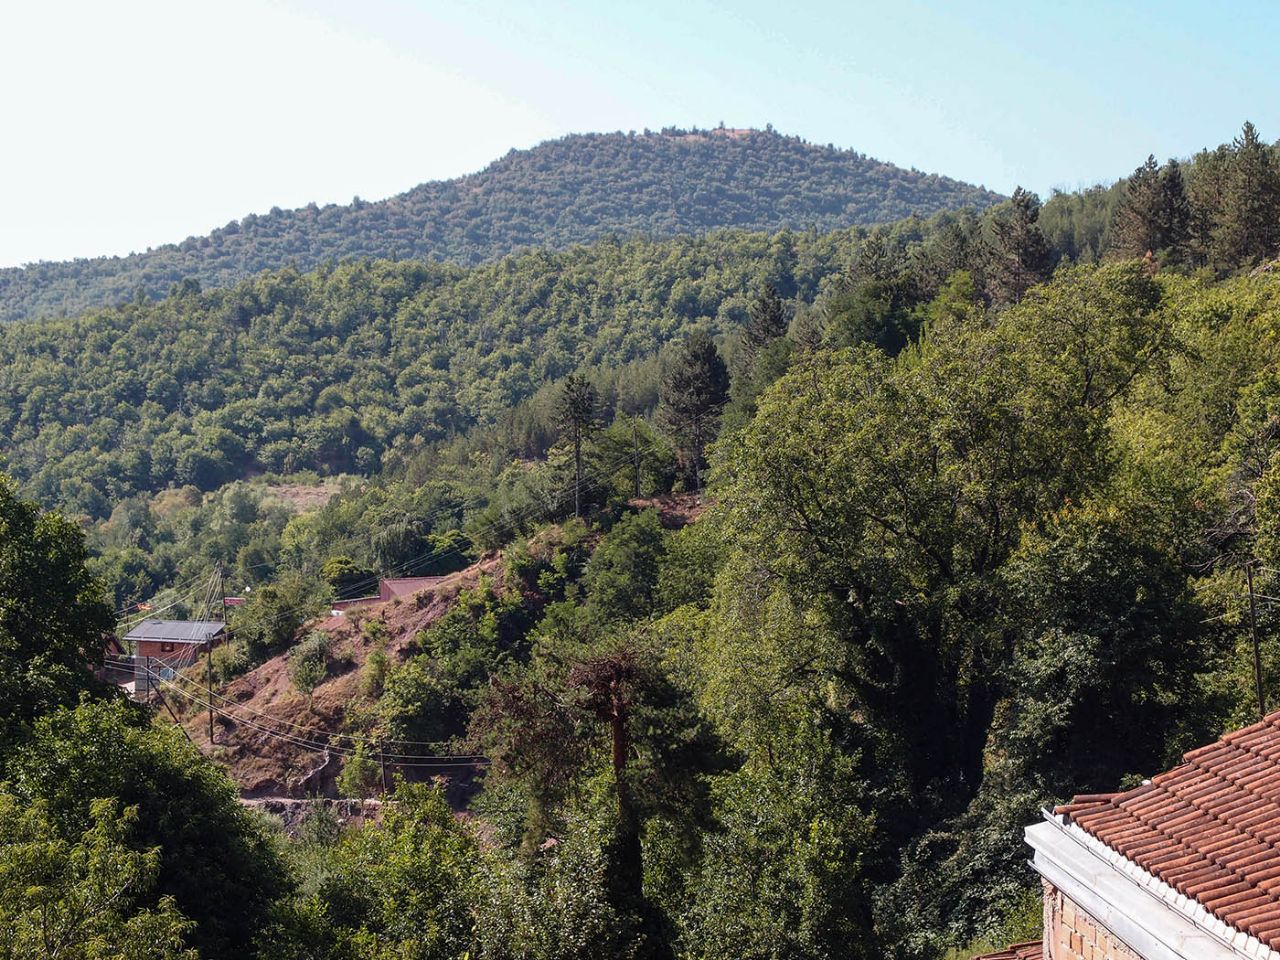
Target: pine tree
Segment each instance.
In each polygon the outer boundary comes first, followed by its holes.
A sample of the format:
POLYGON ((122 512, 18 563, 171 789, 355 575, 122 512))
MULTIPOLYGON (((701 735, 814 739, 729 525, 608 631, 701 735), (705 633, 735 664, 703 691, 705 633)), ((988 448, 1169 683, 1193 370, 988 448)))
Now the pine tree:
POLYGON ((913 273, 918 279, 921 298, 926 301, 932 299, 951 277, 960 271, 974 272, 974 259, 971 241, 974 228, 953 220, 944 224, 913 251, 913 273))
POLYGON ((1109 255, 1115 258, 1126 259, 1158 254, 1163 262, 1184 263, 1189 261, 1192 224, 1192 212, 1179 164, 1173 159, 1160 169, 1152 155, 1125 182, 1123 195, 1113 214, 1109 242, 1109 255))
POLYGON ((995 305, 1007 305, 1019 301, 1027 290, 1048 278, 1051 268, 1050 254, 1046 240, 1038 225, 1040 202, 1035 194, 1018 187, 1006 207, 992 219, 992 234, 988 241, 985 269, 988 297, 995 305))
POLYGON ((791 344, 786 340, 789 326, 786 306, 773 284, 765 284, 749 307, 747 324, 742 328, 737 352, 734 356, 732 383, 730 392, 731 404, 726 414, 730 424, 743 422, 754 414, 758 395, 783 372, 790 359, 791 344))
POLYGON ((787 314, 786 307, 773 284, 767 284, 759 293, 748 309, 748 320, 742 334, 742 345, 754 353, 779 337, 785 337, 787 330, 787 314))
POLYGON ((1280 175, 1270 148, 1262 142, 1253 123, 1246 122, 1239 137, 1233 142, 1230 162, 1223 187, 1221 215, 1212 233, 1216 266, 1225 271, 1247 267, 1274 256, 1280 243, 1280 175))
POLYGON ((1164 247, 1165 198, 1159 168, 1152 154, 1126 181, 1122 198, 1114 213, 1110 236, 1112 256, 1122 259, 1139 258, 1150 252, 1157 252, 1164 247))
POLYGON ((1161 172, 1160 181, 1162 205, 1161 216, 1161 226, 1163 234, 1162 247, 1168 251, 1167 258, 1177 265, 1190 263, 1193 220, 1193 212, 1179 163, 1174 159, 1170 159, 1161 172))
POLYGON ((701 476, 705 461, 705 448, 715 438, 721 413, 728 397, 729 379, 727 368, 714 343, 705 332, 697 331, 689 336, 680 347, 673 362, 664 373, 660 385, 660 400, 657 415, 660 426, 675 440, 685 466, 692 474, 696 490, 701 488, 701 476))
POLYGON ((775 287, 768 283, 760 291, 748 308, 748 321, 741 334, 740 356, 746 373, 750 375, 750 368, 760 350, 776 339, 786 334, 788 325, 784 304, 775 287))
POLYGON ((574 459, 574 509, 576 517, 581 517, 581 494, 583 467, 583 445, 599 425, 598 410, 598 396, 594 387, 585 376, 575 373, 568 376, 563 382, 556 406, 555 417, 564 437, 572 444, 574 459))
POLYGON ((1187 190, 1192 212, 1191 232, 1192 260, 1197 265, 1214 264, 1217 260, 1215 233, 1216 227, 1221 217, 1228 175, 1232 159, 1229 145, 1221 145, 1212 151, 1203 151, 1196 156, 1190 168, 1191 175, 1188 179, 1187 190))

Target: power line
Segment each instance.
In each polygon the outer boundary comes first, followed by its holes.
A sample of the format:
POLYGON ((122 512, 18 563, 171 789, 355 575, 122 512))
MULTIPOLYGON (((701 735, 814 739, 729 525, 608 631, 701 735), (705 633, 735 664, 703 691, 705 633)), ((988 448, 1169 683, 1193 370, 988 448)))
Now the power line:
MULTIPOLYGON (((438 746, 440 742, 396 740, 386 740, 353 734, 334 733, 284 720, 239 704, 232 710, 215 706, 214 698, 226 703, 235 702, 209 689, 207 699, 201 699, 163 677, 155 677, 179 695, 209 710, 211 718, 215 711, 264 734, 309 750, 351 756, 355 750, 331 742, 332 738, 377 746, 381 754, 398 766, 471 765, 488 761, 478 755, 444 755, 433 757, 406 753, 386 754, 383 748, 388 744, 399 746, 438 746), (245 711, 274 723, 326 738, 321 740, 308 736, 299 737, 273 730, 239 715, 238 711, 245 711)), ((519 523, 535 515, 551 512, 568 497, 563 492, 546 507, 536 503, 507 515, 502 521, 496 520, 480 525, 480 529, 514 531, 519 523)), ((636 445, 610 466, 595 471, 595 477, 585 486, 595 490, 624 467, 635 466, 642 448, 636 445)), ((461 552, 459 547, 451 546, 439 551, 429 551, 398 564, 376 577, 361 581, 358 585, 375 582, 389 573, 461 552)), ((272 617, 234 625, 239 629, 277 622, 306 608, 298 605, 280 612, 272 617)), ((657 440, 644 443, 644 452, 650 452, 657 446, 657 440)), ((186 596, 193 596, 198 586, 198 580, 186 596)), ((175 675, 186 681, 190 680, 179 673, 175 675)), ((581 490, 583 484, 575 484, 575 490, 581 490)), ((146 675, 155 676, 148 666, 146 675)), ((179 599, 164 609, 177 605, 179 599)))
MULTIPOLYGON (((247 706, 214 691, 213 698, 231 707, 222 709, 223 713, 234 716, 237 711, 242 711, 297 730, 373 745, 420 746, 434 747, 447 746, 447 741, 421 741, 374 737, 364 735, 329 731, 322 728, 312 727, 295 723, 247 706)), ((175 673, 176 678, 197 687, 196 681, 179 673, 175 673)))
POLYGON ((189 591, 166 605, 145 611, 139 616, 132 618, 125 618, 117 620, 117 627, 128 631, 138 624, 154 617, 157 613, 162 613, 194 598, 200 585, 196 583, 189 591))
MULTIPOLYGON (((412 558, 381 574, 362 582, 376 582, 379 578, 408 566, 442 558, 455 554, 461 554, 461 547, 451 546, 439 551, 427 552, 412 558)), ((537 512, 545 512, 541 505, 531 505, 527 510, 514 512, 505 523, 494 521, 478 525, 480 529, 497 531, 504 528, 513 531, 518 520, 531 518, 537 512)), ((298 605, 291 608, 286 608, 273 616, 233 624, 233 629, 238 630, 277 623, 306 609, 306 605, 298 605)), ((628 453, 607 470, 600 470, 588 489, 596 489, 632 461, 632 454, 628 453)), ((567 499, 567 494, 562 493, 555 499, 550 510, 567 499)), ((645 445, 646 450, 653 450, 658 445, 656 440, 645 445)))
MULTIPOLYGON (((229 711, 222 710, 153 671, 149 667, 144 669, 148 676, 200 708, 211 709, 242 725, 271 737, 311 751, 335 754, 346 757, 355 756, 355 749, 312 737, 297 736, 275 730, 229 711)), ((485 765, 489 762, 487 756, 471 754, 443 754, 439 755, 380 752, 397 767, 429 767, 485 765)), ((108 664, 119 672, 135 672, 132 668, 119 664, 108 664)), ((332 736, 326 732, 320 731, 325 736, 332 736)))

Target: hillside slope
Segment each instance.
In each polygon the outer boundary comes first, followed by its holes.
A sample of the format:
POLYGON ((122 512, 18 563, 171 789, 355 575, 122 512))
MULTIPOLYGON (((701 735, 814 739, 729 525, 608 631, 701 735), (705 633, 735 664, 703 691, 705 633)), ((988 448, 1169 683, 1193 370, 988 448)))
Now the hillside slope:
POLYGON ((751 290, 762 277, 811 301, 823 277, 848 263, 859 241, 853 229, 815 237, 716 231, 700 238, 604 243, 552 254, 540 250, 472 268, 425 263, 354 263, 301 275, 286 269, 226 288, 67 318, 0 326, 0 452, 7 470, 43 498, 98 517, 134 493, 189 483, 205 489, 263 470, 377 473, 382 456, 398 443, 436 440, 475 423, 492 422, 540 386, 584 365, 616 366, 641 357, 700 323, 717 332, 734 329, 745 320, 751 290))
MULTIPOLYGON (((369 710, 372 702, 360 694, 360 671, 377 645, 361 627, 367 620, 379 621, 386 632, 382 648, 396 667, 414 652, 415 636, 450 609, 460 590, 474 587, 481 577, 500 574, 497 558, 490 557, 415 595, 344 616, 331 617, 306 625, 308 630, 320 630, 328 636, 332 661, 329 675, 308 698, 290 682, 287 651, 268 660, 219 691, 214 745, 209 744, 206 715, 199 705, 199 667, 193 669, 189 684, 192 700, 170 691, 171 705, 178 709, 189 737, 202 751, 220 761, 246 796, 297 796, 334 793, 334 779, 357 740, 342 733, 350 727, 353 711, 369 710)), ((389 763, 389 769, 412 778, 448 772, 446 768, 404 767, 389 763)))
POLYGON ((105 257, 0 270, 0 321, 45 315, 73 315, 87 308, 165 294, 174 283, 190 278, 206 286, 226 286, 261 271, 294 264, 303 269, 341 258, 435 259, 472 264, 532 246, 564 247, 614 234, 668 236, 725 227, 772 231, 787 228, 828 230, 849 225, 881 223, 947 209, 984 208, 1002 199, 995 193, 965 183, 880 162, 855 151, 816 145, 769 131, 717 130, 576 135, 510 153, 476 174, 421 185, 390 199, 251 215, 205 235, 126 257, 105 257))

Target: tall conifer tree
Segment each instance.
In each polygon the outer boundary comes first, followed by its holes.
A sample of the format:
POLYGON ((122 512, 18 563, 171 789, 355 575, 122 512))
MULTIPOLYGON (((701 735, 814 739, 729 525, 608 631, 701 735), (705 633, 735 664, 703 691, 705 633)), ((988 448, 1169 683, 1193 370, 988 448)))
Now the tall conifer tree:
POLYGON ((1218 267, 1225 271, 1253 265, 1264 259, 1275 256, 1280 245, 1280 175, 1271 148, 1263 142, 1252 123, 1246 122, 1239 137, 1233 142, 1230 162, 1223 185, 1221 213, 1213 233, 1214 248, 1218 267))
POLYGON ((1193 212, 1186 188, 1180 164, 1174 159, 1170 159, 1162 170, 1160 179, 1162 206, 1161 223, 1163 234, 1163 247, 1168 251, 1167 256, 1170 261, 1177 264, 1185 264, 1190 262, 1193 220, 1193 212))
POLYGON ((1006 208, 992 219, 992 234, 989 240, 985 268, 988 296, 995 305, 1007 305, 1019 301, 1028 289, 1048 279, 1051 269, 1050 251, 1044 236, 1038 225, 1040 202, 1035 194, 1017 186, 1006 208))
POLYGON ((568 375, 563 383, 556 407, 556 420, 562 432, 562 436, 572 444, 574 459, 574 509, 576 518, 581 516, 581 503, 584 444, 599 425, 598 410, 598 398, 595 388, 586 377, 578 373, 568 375))
POLYGON ((705 447, 716 437, 720 415, 728 399, 729 379, 727 368, 710 336, 700 330, 688 337, 678 350, 674 361, 661 378, 658 422, 676 441, 687 469, 691 472, 696 489, 701 489, 702 472, 705 465, 705 447))
POLYGON ((1152 154, 1126 181, 1122 198, 1114 213, 1111 232, 1111 254, 1120 259, 1136 258, 1159 251, 1164 245, 1165 200, 1159 167, 1152 154))

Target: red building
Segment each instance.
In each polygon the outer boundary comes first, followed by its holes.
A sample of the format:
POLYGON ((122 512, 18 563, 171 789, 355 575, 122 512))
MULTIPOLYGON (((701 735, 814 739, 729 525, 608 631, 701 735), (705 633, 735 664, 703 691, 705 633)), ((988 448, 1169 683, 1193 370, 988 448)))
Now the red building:
POLYGON ((124 638, 132 647, 136 658, 148 659, 162 666, 178 669, 191 665, 207 650, 223 642, 226 636, 226 624, 218 621, 179 621, 147 619, 135 626, 124 638))

